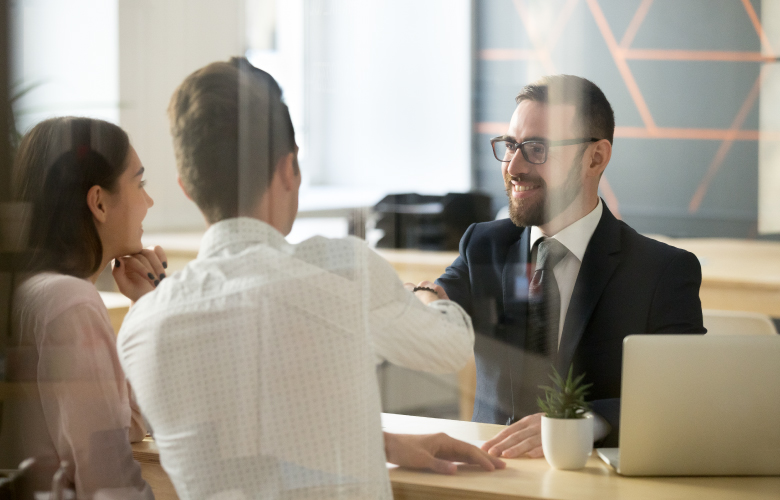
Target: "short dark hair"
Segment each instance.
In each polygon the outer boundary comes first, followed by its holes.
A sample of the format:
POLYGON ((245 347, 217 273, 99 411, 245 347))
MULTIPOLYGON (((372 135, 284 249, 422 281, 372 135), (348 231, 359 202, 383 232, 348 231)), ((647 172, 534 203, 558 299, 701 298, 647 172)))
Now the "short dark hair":
POLYGON ((98 271, 103 258, 103 247, 87 202, 87 193, 96 184, 109 191, 115 190, 118 179, 126 169, 130 144, 127 134, 118 126, 102 120, 76 117, 59 117, 46 120, 38 124, 23 137, 15 158, 12 183, 15 199, 31 203, 32 213, 29 238, 29 253, 23 266, 27 272, 53 271, 86 279, 98 271))
POLYGON ((587 79, 571 75, 554 75, 544 77, 538 81, 525 86, 515 98, 517 105, 526 100, 548 104, 574 104, 576 108, 576 117, 579 121, 585 136, 608 140, 613 143, 615 124, 614 112, 609 102, 599 87, 587 79))
POLYGON ((244 58, 233 58, 227 62, 215 62, 200 69, 188 76, 173 94, 168 112, 179 174, 186 191, 198 206, 210 223, 250 213, 269 185, 279 161, 284 155, 297 150, 293 127, 288 109, 282 98, 282 91, 272 76, 253 66, 244 58))

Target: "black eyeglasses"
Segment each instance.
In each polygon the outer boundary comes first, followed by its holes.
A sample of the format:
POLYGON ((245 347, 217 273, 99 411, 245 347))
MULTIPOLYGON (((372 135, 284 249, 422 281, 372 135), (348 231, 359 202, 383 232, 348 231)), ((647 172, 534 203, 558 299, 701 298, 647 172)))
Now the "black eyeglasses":
POLYGON ((548 149, 555 146, 562 146, 598 142, 600 139, 594 138, 568 139, 555 141, 531 140, 518 143, 511 139, 504 136, 499 136, 490 140, 494 155, 497 160, 508 163, 512 160, 519 148, 525 160, 530 163, 535 164, 543 164, 547 161, 548 149))

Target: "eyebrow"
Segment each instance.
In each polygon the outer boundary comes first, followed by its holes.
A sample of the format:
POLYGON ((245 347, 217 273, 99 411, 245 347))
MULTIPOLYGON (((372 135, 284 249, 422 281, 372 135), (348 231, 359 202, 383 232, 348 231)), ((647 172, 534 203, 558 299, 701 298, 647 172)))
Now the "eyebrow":
POLYGON ((135 177, 136 177, 143 174, 145 170, 146 169, 142 166, 139 170, 134 176, 135 177))
POLYGON ((531 141, 540 142, 545 142, 549 140, 545 137, 537 136, 527 137, 520 141, 513 137, 508 135, 503 135, 505 136, 501 136, 501 139, 506 140, 510 140, 517 143, 527 142, 531 141))

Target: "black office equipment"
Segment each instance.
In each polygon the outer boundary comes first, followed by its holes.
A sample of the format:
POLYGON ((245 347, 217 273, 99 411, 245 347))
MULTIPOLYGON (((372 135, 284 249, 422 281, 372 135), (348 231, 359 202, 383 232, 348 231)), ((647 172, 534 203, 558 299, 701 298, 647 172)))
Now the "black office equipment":
POLYGON ((388 195, 377 204, 374 209, 377 219, 375 227, 385 233, 376 245, 380 248, 410 248, 426 250, 457 250, 460 239, 470 224, 492 220, 491 197, 480 193, 452 193, 442 196, 408 193, 388 195))

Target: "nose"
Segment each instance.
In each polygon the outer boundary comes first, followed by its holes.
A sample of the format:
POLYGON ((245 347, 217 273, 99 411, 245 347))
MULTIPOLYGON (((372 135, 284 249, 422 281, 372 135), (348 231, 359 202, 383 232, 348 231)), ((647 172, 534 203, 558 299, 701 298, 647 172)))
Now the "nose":
POLYGON ((525 174, 529 173, 531 168, 529 163, 525 159, 521 151, 519 149, 507 165, 506 168, 508 174, 514 177, 518 176, 520 174, 525 174))
POLYGON ((146 197, 147 201, 147 207, 150 208, 154 205, 154 201, 148 193, 144 190, 144 193, 146 197))

